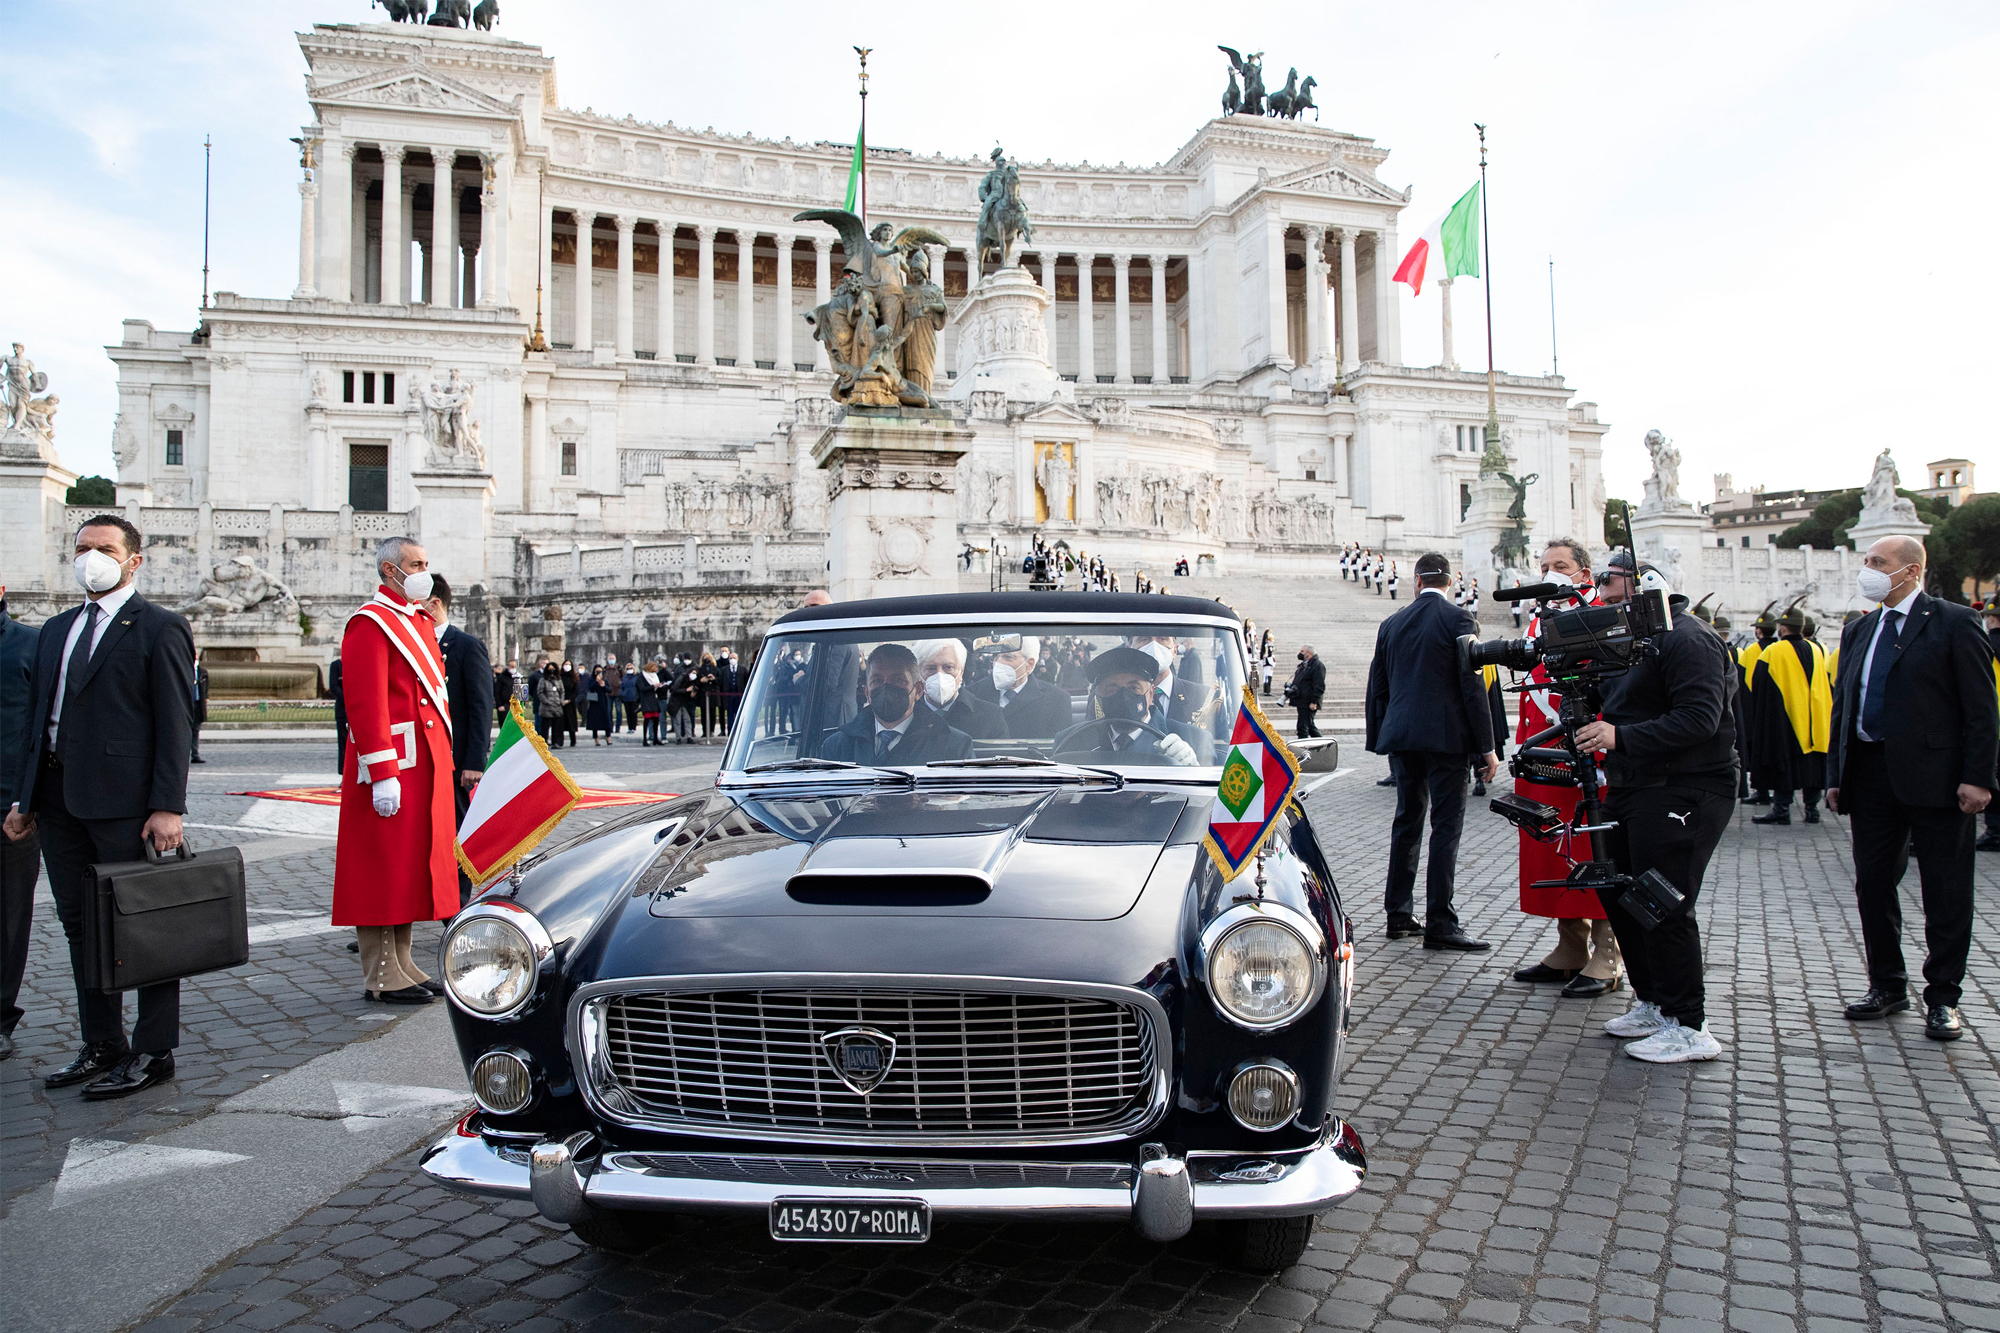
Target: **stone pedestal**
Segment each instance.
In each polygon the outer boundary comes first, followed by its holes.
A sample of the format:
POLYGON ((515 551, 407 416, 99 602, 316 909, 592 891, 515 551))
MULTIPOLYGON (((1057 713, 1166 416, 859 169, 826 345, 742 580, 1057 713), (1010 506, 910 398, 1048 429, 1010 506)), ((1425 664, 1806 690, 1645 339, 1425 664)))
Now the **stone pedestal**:
MULTIPOLYGON (((1466 580, 1478 578, 1483 595, 1500 586, 1500 567, 1495 552, 1515 522, 1507 515, 1513 501, 1513 489, 1494 472, 1482 472, 1471 486, 1469 507, 1456 529, 1461 542, 1459 573, 1466 580)), ((1531 533, 1533 524, 1530 519, 1525 525, 1531 533)))
POLYGON ((1691 592, 1698 598, 1701 591, 1691 590, 1691 583, 1699 580, 1701 550, 1707 522, 1692 505, 1682 502, 1663 505, 1650 501, 1642 503, 1629 519, 1636 553, 1639 560, 1654 564, 1676 592, 1691 592))
POLYGON ((37 431, 0 429, 0 584, 21 592, 66 590, 74 587, 68 578, 71 546, 63 515, 66 493, 78 477, 57 463, 49 438, 37 431))
POLYGON ((486 555, 486 537, 494 484, 491 474, 480 472, 444 471, 419 471, 412 478, 418 497, 418 531, 412 534, 424 547, 432 569, 445 575, 456 593, 468 592, 475 584, 490 585, 486 555))
POLYGON ((953 318, 958 330, 957 358, 958 374, 942 397, 953 402, 968 402, 975 391, 998 391, 1011 400, 1041 402, 1064 396, 1068 387, 1053 368, 1045 315, 1053 296, 1021 268, 1003 268, 981 280, 953 318))
POLYGON ((958 464, 973 439, 973 433, 955 426, 949 411, 891 410, 847 412, 823 433, 812 449, 813 462, 828 473, 829 510, 827 543, 829 591, 836 601, 958 591, 956 479, 958 464))
POLYGON ((190 615, 190 626, 200 659, 210 670, 211 698, 230 699, 317 698, 322 681, 317 652, 307 650, 297 602, 276 600, 239 613, 190 615))
POLYGON ((1931 525, 1918 517, 1913 504, 1904 497, 1897 497, 1894 509, 1864 510, 1849 528, 1849 538, 1855 551, 1865 553, 1874 542, 1886 536, 1906 536, 1922 541, 1931 529, 1931 525))

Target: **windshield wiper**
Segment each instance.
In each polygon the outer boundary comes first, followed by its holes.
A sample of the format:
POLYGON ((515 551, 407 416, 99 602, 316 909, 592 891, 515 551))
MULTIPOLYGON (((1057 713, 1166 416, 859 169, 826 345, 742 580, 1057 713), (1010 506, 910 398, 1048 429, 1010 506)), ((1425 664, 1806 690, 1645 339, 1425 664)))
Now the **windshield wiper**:
POLYGON ((964 768, 1004 767, 1026 766, 1035 767, 1065 767, 1051 760, 1036 757, 995 755, 956 760, 932 761, 924 766, 931 768, 959 767, 964 768))
POLYGON ((846 774, 870 775, 902 782, 908 784, 914 781, 912 774, 892 769, 861 765, 847 761, 837 761, 814 757, 803 757, 757 765, 743 770, 746 775, 758 775, 788 772, 824 772, 846 774))
POLYGON ((1096 779, 1108 779, 1114 786, 1123 787, 1126 776, 1113 769, 1087 765, 1074 765, 1048 759, 1006 756, 1002 755, 956 760, 934 761, 923 766, 921 772, 937 769, 977 769, 988 770, 1026 768, 1038 770, 1032 776, 1038 779, 1087 782, 1096 779))

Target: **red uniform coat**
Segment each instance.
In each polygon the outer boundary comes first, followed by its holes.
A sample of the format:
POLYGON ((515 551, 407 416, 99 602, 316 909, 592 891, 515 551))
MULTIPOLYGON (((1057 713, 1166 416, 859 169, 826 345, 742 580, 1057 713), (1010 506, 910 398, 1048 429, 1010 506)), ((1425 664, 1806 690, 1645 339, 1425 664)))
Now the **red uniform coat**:
MULTIPOLYGON (((1571 867, 1563 856, 1563 844, 1537 841, 1524 831, 1519 832, 1520 900, 1523 912, 1558 919, 1607 919, 1597 892, 1559 887, 1531 888, 1534 881, 1563 878, 1571 867)), ((1558 701, 1544 689, 1531 689, 1520 694, 1517 746, 1553 724, 1558 701)), ((1560 811, 1566 820, 1573 817, 1579 798, 1579 788, 1550 786, 1516 778, 1513 790, 1527 799, 1542 802, 1560 811)), ((1570 851, 1577 860, 1588 859, 1587 834, 1570 851)), ((1547 684, 1546 669, 1537 665, 1528 677, 1531 684, 1547 684)), ((1585 601, 1593 605, 1598 601, 1594 587, 1585 592, 1585 601)), ((1537 634, 1537 626, 1531 621, 1528 633, 1537 634)))
POLYGON ((429 615, 384 589, 346 625, 341 646, 342 684, 350 737, 344 753, 332 912, 335 926, 385 926, 448 918, 459 910, 451 737, 443 664, 429 615), (372 782, 393 776, 400 780, 401 804, 397 814, 384 818, 373 809, 372 782))

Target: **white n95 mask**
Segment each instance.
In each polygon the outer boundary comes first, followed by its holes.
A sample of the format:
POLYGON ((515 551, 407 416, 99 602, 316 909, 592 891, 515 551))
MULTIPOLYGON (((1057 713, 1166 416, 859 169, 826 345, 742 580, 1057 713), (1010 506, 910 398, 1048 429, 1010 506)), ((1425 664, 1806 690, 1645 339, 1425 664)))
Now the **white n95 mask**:
POLYGON ((1005 692, 1014 688, 1018 681, 1018 676, 1014 666, 1000 662, 995 662, 992 667, 992 680, 996 691, 1005 692))
POLYGON ((1859 594, 1866 600, 1879 603, 1885 601, 1893 586, 1893 580, 1889 573, 1869 567, 1864 567, 1857 571, 1856 581, 1859 594))
POLYGON ((1142 646, 1142 650, 1154 659, 1160 670, 1164 671, 1171 667, 1173 656, 1172 649, 1154 640, 1142 646))
POLYGON ((74 559, 74 570, 76 581, 86 591, 92 593, 105 593, 117 587, 123 576, 123 565, 100 551, 88 550, 74 559))
POLYGON ((927 678, 924 688, 925 697, 934 706, 941 709, 950 705, 957 696, 959 685, 957 679, 946 672, 940 671, 927 678))
POLYGON ((433 589, 433 576, 428 570, 415 573, 404 573, 403 594, 406 600, 413 603, 421 603, 431 596, 433 589))

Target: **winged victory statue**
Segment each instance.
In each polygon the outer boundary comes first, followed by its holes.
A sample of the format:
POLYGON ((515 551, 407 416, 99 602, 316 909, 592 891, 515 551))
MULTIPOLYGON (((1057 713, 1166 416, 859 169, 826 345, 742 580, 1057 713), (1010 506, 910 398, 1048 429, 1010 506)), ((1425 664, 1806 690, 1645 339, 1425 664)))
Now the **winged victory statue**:
POLYGON ((947 238, 928 228, 912 226, 893 233, 888 224, 878 224, 869 235, 858 215, 843 209, 815 209, 798 213, 793 220, 823 222, 838 231, 846 258, 841 280, 829 300, 804 317, 826 349, 837 378, 831 394, 835 400, 855 407, 936 407, 930 393, 935 370, 936 333, 944 324, 943 294, 930 279, 923 245, 947 246, 947 238))

